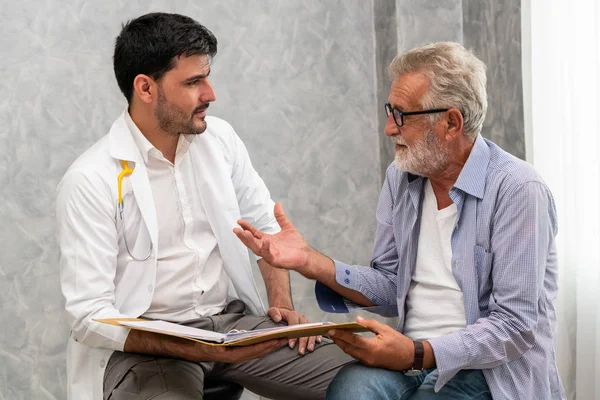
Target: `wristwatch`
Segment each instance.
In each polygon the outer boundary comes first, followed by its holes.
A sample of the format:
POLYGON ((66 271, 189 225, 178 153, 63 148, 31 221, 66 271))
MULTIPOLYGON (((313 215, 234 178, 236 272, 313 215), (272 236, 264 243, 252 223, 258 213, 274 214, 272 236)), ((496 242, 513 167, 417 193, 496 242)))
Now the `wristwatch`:
POLYGON ((415 350, 414 360, 413 363, 412 368, 404 372, 406 376, 417 376, 422 374, 423 370, 424 348, 422 341, 413 341, 415 350))

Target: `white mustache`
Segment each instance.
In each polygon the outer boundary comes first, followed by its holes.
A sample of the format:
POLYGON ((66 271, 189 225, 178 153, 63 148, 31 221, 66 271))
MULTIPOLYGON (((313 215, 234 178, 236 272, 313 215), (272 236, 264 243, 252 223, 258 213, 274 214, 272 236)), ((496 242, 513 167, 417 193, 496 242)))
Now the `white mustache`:
POLYGON ((394 144, 407 146, 407 145, 406 141, 402 138, 400 137, 396 137, 398 138, 391 138, 391 139, 394 144))

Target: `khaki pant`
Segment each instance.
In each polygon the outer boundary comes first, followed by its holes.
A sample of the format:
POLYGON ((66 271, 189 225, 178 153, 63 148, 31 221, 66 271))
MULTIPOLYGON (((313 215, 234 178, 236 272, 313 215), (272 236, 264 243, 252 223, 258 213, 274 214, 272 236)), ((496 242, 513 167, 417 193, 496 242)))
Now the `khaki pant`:
MULTIPOLYGON (((340 368, 354 360, 325 337, 321 344, 317 344, 314 351, 303 356, 298 354, 297 346, 293 349, 285 346, 261 358, 237 364, 206 362, 194 363, 181 360, 132 353, 114 352, 109 361, 104 378, 104 400, 150 400, 202 400, 204 377, 214 376, 236 382, 253 392, 261 396, 274 399, 324 399, 327 387, 340 368)), ((245 307, 243 302, 236 300, 227 305, 224 314, 187 321, 183 324, 203 329, 224 332, 234 329, 249 330, 268 328, 278 325, 269 318, 249 315, 244 315, 245 307)))

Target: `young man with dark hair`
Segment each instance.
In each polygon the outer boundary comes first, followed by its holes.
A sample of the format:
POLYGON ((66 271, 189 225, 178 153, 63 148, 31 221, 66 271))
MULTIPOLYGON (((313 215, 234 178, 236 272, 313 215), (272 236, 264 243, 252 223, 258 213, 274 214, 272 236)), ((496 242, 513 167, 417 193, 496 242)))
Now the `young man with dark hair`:
MULTIPOLYGON (((68 391, 70 399, 202 399, 204 377, 216 376, 237 382, 264 397, 294 399, 323 398, 329 381, 351 359, 331 343, 312 338, 299 339, 298 351, 282 347, 287 341, 273 341, 240 348, 214 347, 172 337, 103 324, 93 319, 131 317, 167 320, 214 331, 248 330, 306 322, 306 318, 293 309, 288 271, 273 268, 262 259, 257 262, 266 285, 270 308, 266 314, 252 276, 251 262, 245 247, 231 231, 241 217, 268 233, 280 231, 272 212, 274 203, 261 178, 253 168, 244 145, 227 122, 207 115, 207 108, 217 97, 208 79, 212 60, 217 51, 217 40, 210 31, 189 17, 155 12, 130 21, 123 28, 115 43, 114 70, 120 88, 128 102, 128 107, 114 123, 108 134, 76 160, 60 182, 57 201, 58 234, 61 253, 61 284, 72 329, 68 346, 68 391)), ((297 340, 288 341, 293 349, 297 340)))

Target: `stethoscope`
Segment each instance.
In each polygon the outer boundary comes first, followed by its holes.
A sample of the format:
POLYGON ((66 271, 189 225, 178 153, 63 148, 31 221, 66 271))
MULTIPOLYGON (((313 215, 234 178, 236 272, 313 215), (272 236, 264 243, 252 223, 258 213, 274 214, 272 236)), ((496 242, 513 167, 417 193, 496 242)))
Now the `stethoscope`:
POLYGON ((137 261, 145 261, 149 259, 152 254, 153 246, 150 240, 150 249, 148 255, 144 258, 136 258, 131 252, 128 245, 125 232, 124 209, 124 205, 122 195, 122 182, 124 177, 133 174, 133 169, 129 168, 127 161, 121 159, 121 163, 124 168, 118 176, 118 209, 123 228, 123 237, 126 249, 128 253, 132 260, 137 261))

